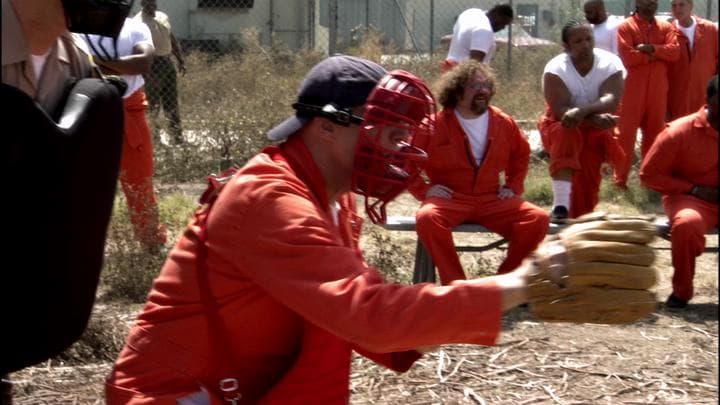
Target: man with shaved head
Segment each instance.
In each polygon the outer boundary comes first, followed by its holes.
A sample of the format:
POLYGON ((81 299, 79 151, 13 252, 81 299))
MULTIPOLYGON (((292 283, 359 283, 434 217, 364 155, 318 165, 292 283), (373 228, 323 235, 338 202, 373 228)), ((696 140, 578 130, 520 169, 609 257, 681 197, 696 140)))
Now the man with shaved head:
POLYGON ((593 31, 595 42, 595 47, 600 48, 618 55, 617 40, 617 29, 623 20, 621 17, 607 14, 604 2, 603 0, 589 0, 584 3, 584 11, 586 20, 593 25, 593 31))
POLYGON ((718 57, 718 27, 710 21, 701 18, 693 13, 693 0, 671 0, 671 8, 673 16, 672 24, 676 27, 680 51, 680 58, 668 66, 669 89, 668 94, 668 120, 673 120, 697 111, 705 102, 705 92, 706 84, 713 75, 717 73, 718 57))

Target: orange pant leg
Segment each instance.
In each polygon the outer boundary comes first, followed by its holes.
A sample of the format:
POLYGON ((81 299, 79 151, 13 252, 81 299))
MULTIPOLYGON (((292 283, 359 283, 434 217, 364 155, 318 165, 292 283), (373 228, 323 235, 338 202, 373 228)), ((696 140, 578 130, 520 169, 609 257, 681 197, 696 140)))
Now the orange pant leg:
POLYGON ((517 268, 526 257, 533 251, 546 235, 549 223, 549 216, 544 210, 517 197, 499 201, 494 195, 490 196, 446 199, 432 198, 426 200, 416 214, 416 219, 418 236, 436 264, 442 285, 466 277, 455 249, 452 233, 452 228, 464 222, 478 223, 500 235, 510 242, 506 258, 498 269, 498 274, 507 273, 517 268))
POLYGON ((549 214, 541 208, 518 197, 505 200, 495 199, 484 204, 473 212, 473 215, 469 218, 470 222, 476 222, 497 233, 508 241, 508 248, 506 258, 496 272, 502 274, 515 270, 529 254, 536 249, 540 242, 545 238, 549 225, 549 214))
POLYGON ((601 181, 600 168, 606 154, 608 139, 612 134, 609 130, 600 130, 592 128, 564 128, 559 121, 542 118, 538 125, 545 150, 549 155, 550 159, 549 170, 552 177, 561 169, 571 169, 575 171, 572 181, 570 216, 573 218, 592 211, 598 202, 598 195, 601 181))
POLYGON ((121 163, 120 181, 127 201, 130 218, 133 227, 135 238, 147 248, 155 248, 166 243, 166 236, 165 229, 160 226, 157 204, 153 188, 153 148, 150 130, 146 120, 145 113, 147 105, 143 91, 138 91, 124 101, 125 135, 121 163))
MULTIPOLYGON (((689 114, 695 111, 690 110, 689 96, 687 87, 687 83, 677 80, 670 83, 667 101, 668 121, 674 120, 681 117, 689 114)), ((682 71, 685 73, 676 74, 676 77, 689 77, 687 74, 686 69, 677 69, 676 71, 682 71)))
POLYGON ((641 150, 641 157, 644 158, 657 136, 665 128, 665 120, 667 108, 667 83, 659 81, 649 89, 644 112, 644 118, 641 124, 642 135, 641 150))
POLYGON ((560 121, 552 119, 542 118, 538 124, 544 149, 548 154, 550 159, 549 170, 552 177, 560 170, 568 168, 576 171, 581 169, 580 158, 581 151, 584 143, 584 138, 581 132, 578 128, 567 128, 563 127, 560 121))
POLYGON ((584 143, 580 155, 580 159, 581 169, 575 172, 572 181, 571 205, 569 214, 572 219, 582 215, 593 211, 599 200, 599 193, 602 177, 600 172, 602 164, 606 157, 607 143, 607 137, 611 136, 610 131, 587 128, 583 130, 584 143))
POLYGON ((436 265, 441 283, 445 285, 453 281, 467 279, 456 251, 452 231, 454 227, 464 222, 475 208, 471 201, 462 201, 454 199, 428 198, 422 204, 416 214, 416 226, 418 237, 436 265))
POLYGON ((621 162, 617 162, 615 166, 614 180, 615 184, 621 187, 626 187, 629 175, 635 155, 635 147, 637 136, 637 131, 643 121, 645 112, 644 98, 644 90, 637 90, 632 88, 632 86, 628 86, 626 81, 626 85, 620 109, 620 116, 617 129, 618 143, 624 154, 624 158, 621 162))
POLYGON ((674 295, 683 300, 690 300, 693 295, 693 281, 695 269, 695 259, 703 252, 705 245, 705 233, 718 225, 718 206, 698 199, 689 195, 668 195, 663 197, 663 205, 666 213, 671 222, 671 236, 672 262, 674 270, 672 281, 674 295))

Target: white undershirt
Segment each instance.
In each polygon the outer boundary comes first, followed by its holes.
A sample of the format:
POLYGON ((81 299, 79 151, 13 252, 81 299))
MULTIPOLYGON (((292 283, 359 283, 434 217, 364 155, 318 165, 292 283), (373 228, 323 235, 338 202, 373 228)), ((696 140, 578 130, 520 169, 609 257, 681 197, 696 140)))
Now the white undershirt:
POLYGON ((593 26, 593 30, 595 41, 595 47, 606 50, 617 55, 618 53, 617 31, 619 26, 623 21, 624 19, 620 17, 612 15, 609 15, 605 22, 593 26))
POLYGON ((692 51, 694 43, 694 35, 697 25, 695 18, 691 16, 692 23, 689 27, 685 27, 680 24, 679 21, 675 20, 676 27, 688 38, 689 46, 692 51))
POLYGON ((561 79, 570 93, 571 98, 570 102, 572 107, 582 107, 596 102, 601 95, 599 90, 604 82, 610 77, 621 70, 625 76, 625 69, 619 57, 612 53, 598 48, 593 49, 593 65, 590 71, 583 76, 577 71, 569 55, 565 52, 551 59, 546 65, 544 69, 544 74, 550 73, 561 79))
POLYGON ((480 165, 485 155, 488 142, 488 137, 489 115, 487 111, 477 118, 467 119, 462 117, 456 108, 454 112, 461 126, 467 135, 473 155, 478 165, 480 165))
POLYGON ((37 82, 39 82, 48 56, 51 50, 50 48, 46 53, 41 55, 37 55, 31 54, 32 63, 35 76, 37 82))

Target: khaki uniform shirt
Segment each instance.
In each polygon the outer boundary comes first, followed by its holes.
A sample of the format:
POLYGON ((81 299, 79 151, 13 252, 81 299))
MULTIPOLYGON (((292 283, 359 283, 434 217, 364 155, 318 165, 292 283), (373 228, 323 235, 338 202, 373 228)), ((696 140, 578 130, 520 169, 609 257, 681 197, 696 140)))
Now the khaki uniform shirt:
POLYGON ((168 56, 172 53, 171 31, 171 27, 169 19, 165 13, 158 11, 155 12, 155 18, 143 14, 141 10, 135 15, 134 19, 141 21, 149 27, 152 37, 153 44, 155 48, 155 56, 168 56))
POLYGON ((67 85, 71 78, 77 79, 97 76, 89 55, 80 48, 71 34, 67 31, 59 37, 47 56, 42 73, 39 78, 35 77, 30 52, 17 16, 9 0, 2 0, 2 82, 18 88, 26 93, 42 106, 45 111, 52 114, 61 102, 67 85))

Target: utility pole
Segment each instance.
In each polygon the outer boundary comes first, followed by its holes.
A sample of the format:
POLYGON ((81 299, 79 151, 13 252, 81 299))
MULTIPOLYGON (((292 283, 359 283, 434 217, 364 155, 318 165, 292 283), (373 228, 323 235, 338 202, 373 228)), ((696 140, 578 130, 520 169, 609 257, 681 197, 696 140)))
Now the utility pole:
POLYGON ((330 57, 336 53, 337 39, 337 0, 329 0, 329 29, 328 40, 329 42, 328 47, 328 51, 330 57))
POLYGON ((430 28, 429 49, 430 47, 429 52, 431 56, 434 55, 434 14, 435 10, 434 5, 434 0, 430 0, 430 28))
POLYGON ((706 19, 712 21, 711 16, 712 18, 712 4, 713 4, 715 0, 707 0, 706 5, 706 19))
MULTIPOLYGON (((506 27, 508 28, 507 55, 507 63, 506 70, 509 78, 512 77, 512 26, 513 26, 512 22, 506 27)), ((514 9, 512 0, 509 1, 509 6, 514 9)))

